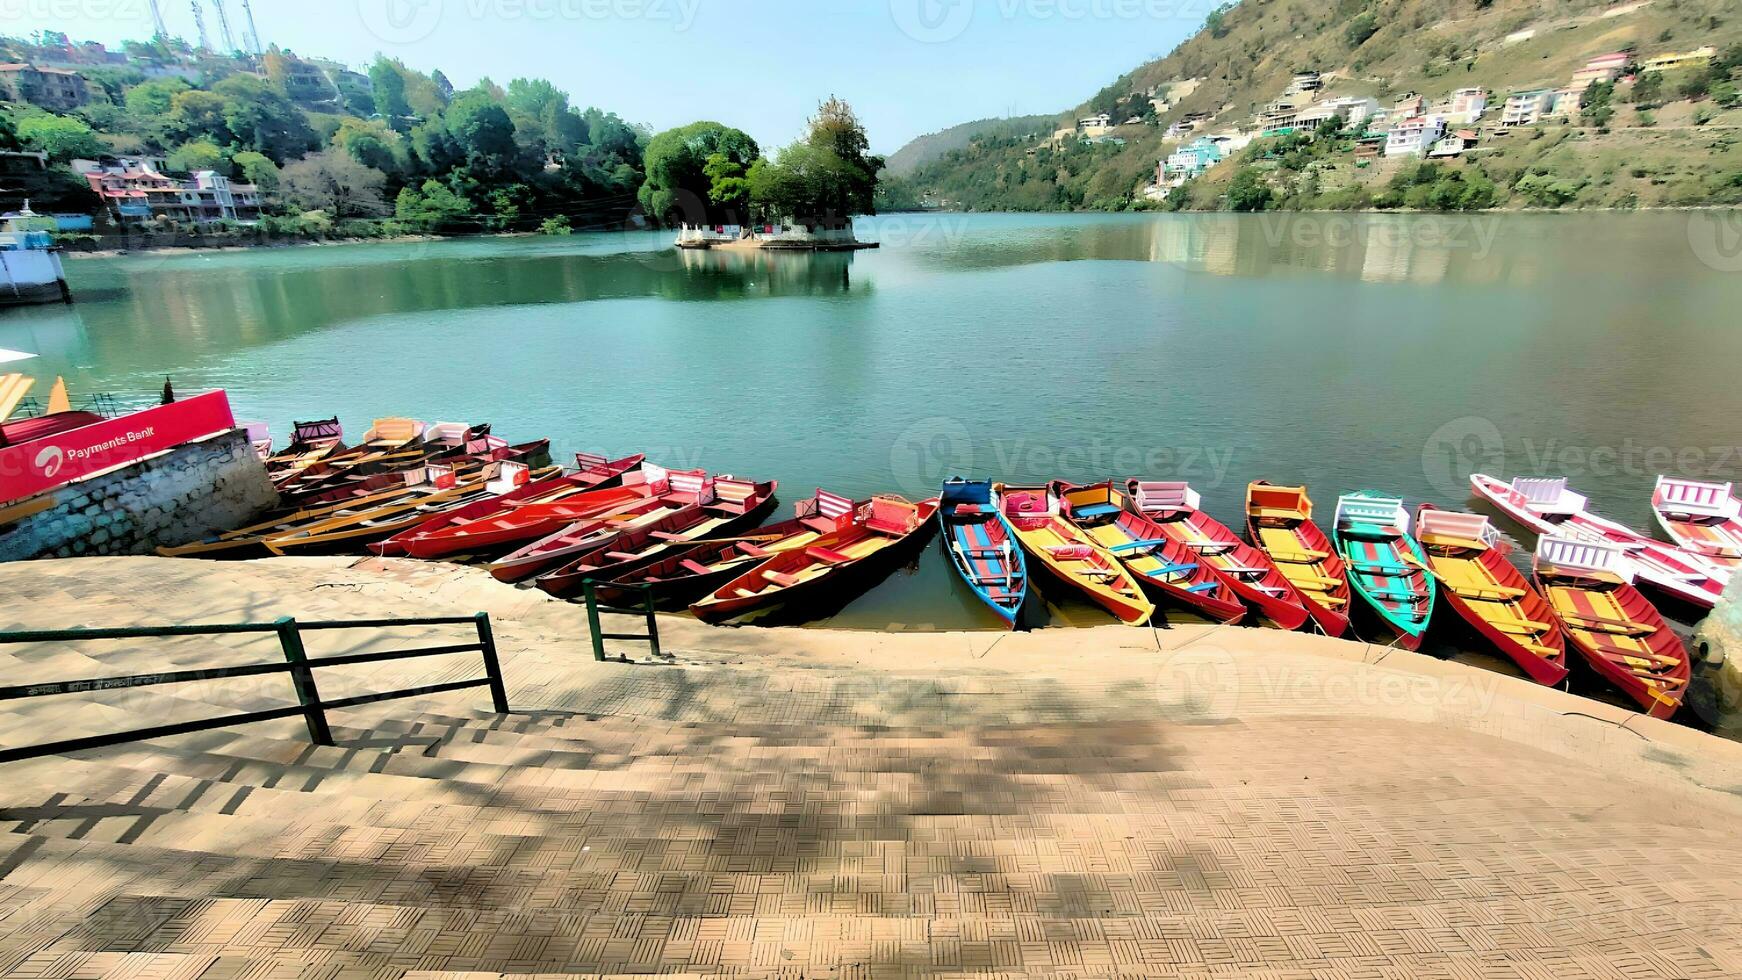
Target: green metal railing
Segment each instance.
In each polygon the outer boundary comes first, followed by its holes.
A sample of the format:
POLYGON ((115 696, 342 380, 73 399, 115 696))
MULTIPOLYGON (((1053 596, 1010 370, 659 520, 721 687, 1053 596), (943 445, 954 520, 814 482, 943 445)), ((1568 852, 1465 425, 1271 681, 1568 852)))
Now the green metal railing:
POLYGON ((582 582, 595 661, 606 660, 604 643, 606 639, 648 640, 654 657, 661 657, 661 651, 652 585, 648 584, 613 583, 612 588, 638 590, 642 592, 644 602, 640 608, 619 607, 600 603, 595 592, 595 580, 587 579, 582 582), (601 610, 629 614, 644 614, 647 626, 646 634, 622 633, 603 633, 599 615, 601 610))
POLYGON ((496 713, 510 711, 488 614, 480 612, 473 616, 303 622, 287 617, 268 623, 108 628, 0 632, 0 644, 72 642, 76 641, 266 633, 276 633, 284 658, 284 663, 263 663, 0 687, 0 702, 57 695, 274 674, 290 674, 298 705, 288 706, 0 750, 1 763, 301 715, 305 719, 311 740, 318 745, 334 745, 325 712, 385 701, 488 686, 496 713), (485 671, 483 677, 330 700, 321 698, 314 673, 317 669, 475 651, 481 653, 485 671), (475 625, 476 642, 309 658, 301 635, 307 631, 459 624, 475 625))

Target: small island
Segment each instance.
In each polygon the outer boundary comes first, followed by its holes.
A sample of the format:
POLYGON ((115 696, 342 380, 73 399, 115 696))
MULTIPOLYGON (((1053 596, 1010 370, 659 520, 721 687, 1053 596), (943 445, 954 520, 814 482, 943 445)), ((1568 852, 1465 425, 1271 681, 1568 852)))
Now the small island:
POLYGON ((832 96, 820 105, 804 137, 767 158, 748 133, 713 122, 699 122, 659 134, 649 142, 645 156, 647 177, 638 197, 647 217, 680 230, 674 244, 681 249, 729 248, 810 251, 848 251, 878 246, 855 238, 853 216, 875 213, 874 199, 883 158, 869 154, 865 130, 848 104, 832 96))

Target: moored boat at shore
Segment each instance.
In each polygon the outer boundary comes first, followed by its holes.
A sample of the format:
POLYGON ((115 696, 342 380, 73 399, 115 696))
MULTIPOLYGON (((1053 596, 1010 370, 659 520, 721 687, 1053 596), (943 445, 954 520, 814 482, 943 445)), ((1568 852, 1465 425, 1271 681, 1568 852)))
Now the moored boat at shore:
POLYGON ((1249 610, 1226 579, 1201 561, 1191 549, 1167 534, 1161 527, 1130 505, 1129 495, 1122 484, 1111 480, 1077 486, 1059 481, 1050 487, 1060 501, 1062 516, 1115 558, 1147 591, 1226 625, 1242 621, 1249 610))
POLYGON ((977 598, 1010 628, 1017 628, 1028 589, 1026 564, 1012 528, 1000 510, 990 481, 951 477, 942 484, 937 515, 945 553, 955 571, 977 598))
POLYGON ((775 555, 734 578, 690 605, 691 612, 704 621, 719 622, 775 607, 820 600, 825 593, 849 590, 869 583, 871 578, 921 545, 940 501, 934 497, 916 504, 896 495, 877 495, 842 520, 842 526, 803 547, 795 547, 775 555))
POLYGON ((412 488, 414 492, 403 498, 361 511, 329 517, 267 536, 262 543, 274 555, 343 553, 353 551, 419 523, 447 509, 506 494, 532 480, 541 480, 557 473, 555 467, 534 472, 518 462, 492 463, 464 479, 456 477, 450 468, 433 464, 422 469, 426 476, 412 488))
POLYGON ((1651 717, 1670 718, 1678 710, 1692 676, 1686 648, 1655 607, 1633 586, 1634 568, 1630 552, 1623 544, 1545 534, 1538 543, 1533 564, 1533 580, 1575 651, 1599 675, 1628 695, 1651 717))
POLYGON ((1470 477, 1473 491, 1515 520, 1536 533, 1618 544, 1627 551, 1638 580, 1666 594, 1709 610, 1714 605, 1729 581, 1725 569, 1700 555, 1659 541, 1589 511, 1586 497, 1569 489, 1565 478, 1517 477, 1509 483, 1479 472, 1470 477))
POLYGON ((1360 491, 1339 497, 1334 516, 1332 536, 1353 589, 1394 635, 1396 646, 1410 651, 1418 650, 1434 609, 1434 588, 1428 577, 1427 564, 1419 544, 1409 535, 1410 519, 1400 499, 1369 491, 1360 491))
POLYGON ((556 597, 567 597, 579 593, 587 579, 609 578, 649 564, 683 547, 706 538, 733 535, 758 525, 776 506, 777 481, 755 482, 722 475, 714 480, 712 498, 668 514, 657 521, 622 532, 562 566, 538 576, 534 583, 542 590, 556 597))
POLYGON ((499 506, 483 510, 462 520, 441 523, 424 532, 404 537, 399 544, 409 556, 428 560, 458 555, 496 554, 545 536, 573 522, 636 504, 666 489, 667 470, 652 465, 626 474, 620 483, 593 487, 571 480, 547 496, 537 500, 502 501, 499 506))
POLYGON ((1298 589, 1287 579, 1264 552, 1243 540, 1237 533, 1202 510, 1199 494, 1183 481, 1145 481, 1134 479, 1126 481, 1126 506, 1148 518, 1165 535, 1185 546, 1197 559, 1223 578, 1239 597, 1273 623, 1286 630, 1298 629, 1309 621, 1311 615, 1298 589))
POLYGON ((1348 631, 1351 595, 1342 559, 1326 534, 1312 520, 1312 503, 1304 486, 1281 486, 1258 480, 1247 485, 1246 506, 1248 540, 1268 557, 1297 590, 1311 617, 1328 636, 1339 637, 1348 631))
POLYGON ((499 536, 508 527, 521 542, 542 531, 543 535, 489 564, 491 575, 502 582, 520 582, 567 562, 624 532, 650 525, 675 512, 712 499, 714 479, 701 470, 671 471, 646 465, 618 488, 593 492, 601 495, 628 494, 628 499, 604 508, 589 506, 585 515, 577 517, 568 502, 517 507, 510 515, 492 520, 491 533, 499 536))
POLYGON ((1681 548, 1699 555, 1720 566, 1732 575, 1742 563, 1742 501, 1733 495, 1731 483, 1710 483, 1659 476, 1651 500, 1654 514, 1666 534, 1681 548))
POLYGON ((630 569, 598 583, 594 592, 604 602, 621 604, 641 601, 644 590, 650 591, 656 606, 680 601, 685 604, 778 554, 815 543, 821 537, 849 525, 855 512, 870 501, 855 501, 819 488, 812 497, 794 504, 794 518, 746 531, 735 537, 685 545, 644 566, 630 569))
POLYGON ((1000 502, 1000 508, 1027 554, 1058 580, 1104 608, 1126 625, 1140 626, 1149 622, 1156 608, 1124 564, 1079 527, 1065 518, 1060 501, 1052 486, 1022 486, 995 484, 993 488, 1000 502))
POLYGON ((1566 642, 1546 601, 1507 557, 1498 533, 1485 516, 1438 509, 1427 502, 1418 506, 1415 534, 1444 599, 1465 621, 1539 684, 1559 685, 1567 676, 1566 642))

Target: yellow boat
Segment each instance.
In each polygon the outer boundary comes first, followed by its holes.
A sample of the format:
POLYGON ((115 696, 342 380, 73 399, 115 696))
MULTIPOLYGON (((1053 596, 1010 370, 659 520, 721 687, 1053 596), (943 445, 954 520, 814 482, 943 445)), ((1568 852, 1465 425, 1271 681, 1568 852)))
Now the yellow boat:
POLYGON ((1028 554, 1059 579, 1074 588, 1130 626, 1146 625, 1156 608, 1119 559, 1062 516, 1058 498, 1049 488, 997 485, 993 489, 1019 541, 1028 554))

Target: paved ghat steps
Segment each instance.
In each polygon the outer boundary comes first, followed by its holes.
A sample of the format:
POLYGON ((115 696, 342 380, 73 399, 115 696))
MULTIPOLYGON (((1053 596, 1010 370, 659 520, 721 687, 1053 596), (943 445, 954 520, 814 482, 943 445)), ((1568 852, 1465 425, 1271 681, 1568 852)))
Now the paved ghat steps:
MULTIPOLYGON (((703 977, 1195 976, 1200 977, 1742 977, 1742 767, 1694 734, 1496 677, 1495 689, 1448 686, 1485 675, 1400 654, 1267 631, 1080 631, 925 641, 813 631, 670 629, 677 664, 593 664, 573 609, 447 566, 296 561, 222 565, 150 563, 153 609, 139 609, 129 563, 60 563, 0 582, 49 622, 154 622, 170 604, 216 622, 294 614, 315 620, 392 613, 423 602, 431 612, 493 612, 516 714, 496 717, 476 691, 332 713, 336 747, 311 746, 299 721, 277 721, 0 767, 0 978, 305 978, 660 974, 703 977)), ((286 703, 289 688, 278 679, 23 702, 0 714, 0 745, 286 703)), ((174 645, 0 649, 0 677, 73 677, 259 660, 253 647, 174 645)), ((477 663, 462 657, 410 677, 398 663, 321 677, 328 696, 465 676, 477 663)))

